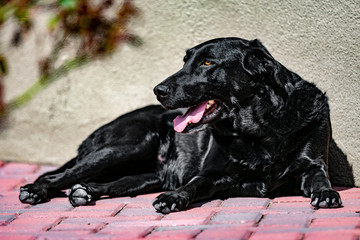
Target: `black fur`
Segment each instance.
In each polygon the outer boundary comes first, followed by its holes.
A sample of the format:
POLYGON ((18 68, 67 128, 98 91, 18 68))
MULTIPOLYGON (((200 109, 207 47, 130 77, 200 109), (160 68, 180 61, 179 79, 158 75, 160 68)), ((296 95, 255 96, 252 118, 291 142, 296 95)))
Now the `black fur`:
POLYGON ((124 115, 95 131, 80 146, 76 157, 57 170, 40 176, 36 181, 21 188, 20 193, 20 200, 25 203, 36 204, 54 196, 59 190, 70 188, 69 199, 73 206, 83 205, 104 195, 112 197, 129 196, 158 191, 167 191, 156 198, 153 204, 157 211, 166 213, 185 209, 190 203, 213 198, 224 198, 236 196, 273 197, 282 194, 302 193, 306 197, 311 197, 311 203, 315 208, 324 207, 338 207, 342 204, 339 194, 333 190, 327 176, 327 161, 329 145, 331 138, 331 129, 327 97, 313 84, 306 81, 277 62, 258 40, 249 41, 237 38, 223 38, 209 41, 188 50, 184 59, 185 64, 182 69, 155 87, 154 91, 163 106, 149 106, 124 115), (184 112, 175 109, 193 107, 210 100, 213 107, 199 122, 189 123, 181 134, 173 130, 173 118, 184 112))

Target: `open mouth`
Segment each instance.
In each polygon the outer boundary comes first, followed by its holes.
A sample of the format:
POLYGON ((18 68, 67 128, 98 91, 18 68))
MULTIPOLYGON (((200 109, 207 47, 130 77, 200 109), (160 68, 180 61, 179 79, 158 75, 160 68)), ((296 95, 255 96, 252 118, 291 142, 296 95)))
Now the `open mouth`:
POLYGON ((188 127, 193 127, 197 126, 201 124, 208 123, 215 119, 219 114, 221 111, 221 106, 219 101, 215 100, 210 100, 193 107, 191 107, 187 110, 185 114, 181 116, 181 115, 177 116, 174 120, 174 130, 178 132, 184 132, 184 130, 188 127))

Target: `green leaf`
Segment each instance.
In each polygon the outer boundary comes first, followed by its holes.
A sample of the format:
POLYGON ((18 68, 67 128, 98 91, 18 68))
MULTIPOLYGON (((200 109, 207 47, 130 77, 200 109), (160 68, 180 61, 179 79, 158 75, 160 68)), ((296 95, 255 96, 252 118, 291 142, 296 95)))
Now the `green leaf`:
POLYGON ((78 0, 58 0, 59 5, 66 9, 74 9, 76 5, 78 0))
POLYGON ((29 14, 28 9, 23 9, 17 8, 14 13, 15 18, 21 23, 29 22, 30 21, 29 18, 29 14))
POLYGON ((55 15, 51 17, 48 23, 48 28, 51 30, 53 30, 58 24, 60 20, 59 16, 57 15, 55 15))

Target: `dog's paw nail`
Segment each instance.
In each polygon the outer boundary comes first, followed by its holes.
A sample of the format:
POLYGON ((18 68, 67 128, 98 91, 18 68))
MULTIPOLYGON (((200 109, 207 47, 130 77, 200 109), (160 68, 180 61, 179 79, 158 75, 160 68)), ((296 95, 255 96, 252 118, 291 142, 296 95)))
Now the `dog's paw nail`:
POLYGON ((177 204, 175 203, 173 203, 171 207, 171 211, 179 211, 177 208, 177 204))
POLYGON ((338 203, 334 203, 329 207, 334 208, 340 207, 339 206, 339 204, 338 203))
POLYGON ((24 191, 20 193, 19 197, 20 201, 24 201, 26 199, 30 196, 29 192, 24 191))
POLYGON ((315 200, 311 202, 311 204, 312 206, 316 206, 319 200, 319 198, 315 198, 315 200))
POLYGON ((69 193, 69 198, 70 202, 74 207, 86 205, 87 203, 91 202, 92 198, 92 195, 89 194, 87 188, 80 184, 75 184, 71 189, 69 193))
POLYGON ((74 203, 78 206, 81 206, 86 205, 87 201, 86 199, 82 198, 73 198, 74 203))
POLYGON ((328 207, 328 203, 325 201, 323 201, 319 203, 319 207, 324 208, 328 207))
POLYGON ((86 190, 87 189, 83 186, 79 184, 76 184, 71 188, 75 190, 80 189, 86 190))
POLYGON ((72 194, 72 196, 77 197, 83 197, 88 196, 87 192, 85 190, 81 189, 76 189, 72 194))
POLYGON ((167 214, 171 212, 169 208, 167 207, 163 208, 162 208, 161 212, 165 214, 167 214))

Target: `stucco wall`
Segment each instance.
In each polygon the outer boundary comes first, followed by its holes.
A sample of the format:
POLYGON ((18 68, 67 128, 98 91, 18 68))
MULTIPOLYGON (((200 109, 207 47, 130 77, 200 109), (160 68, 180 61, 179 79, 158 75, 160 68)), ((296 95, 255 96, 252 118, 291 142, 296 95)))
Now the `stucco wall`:
MULTIPOLYGON (((70 73, 50 86, 24 107, 17 110, 8 117, 5 128, 0 129, 0 159, 9 160, 61 164, 74 156, 78 145, 93 130, 122 113, 150 103, 157 103, 152 91, 154 85, 181 68, 184 50, 203 41, 217 37, 234 36, 248 39, 259 38, 277 60, 306 79, 317 84, 330 97, 330 103, 334 137, 352 165, 357 184, 360 185, 360 149, 359 144, 360 128, 359 124, 360 114, 360 50, 360 3, 356 0, 341 1, 337 0, 248 1, 230 0, 189 0, 177 1, 139 0, 134 2, 142 12, 132 23, 132 30, 144 39, 144 44, 138 48, 123 46, 112 56, 104 60, 94 62, 70 73)), ((9 99, 22 91, 37 78, 35 58, 46 52, 46 43, 48 39, 44 37, 44 21, 39 21, 35 32, 30 35, 26 44, 17 49, 8 49, 6 53, 10 58, 10 74, 6 79, 6 98, 9 99)), ((3 32, 0 38, 2 49, 8 36, 3 32)))

